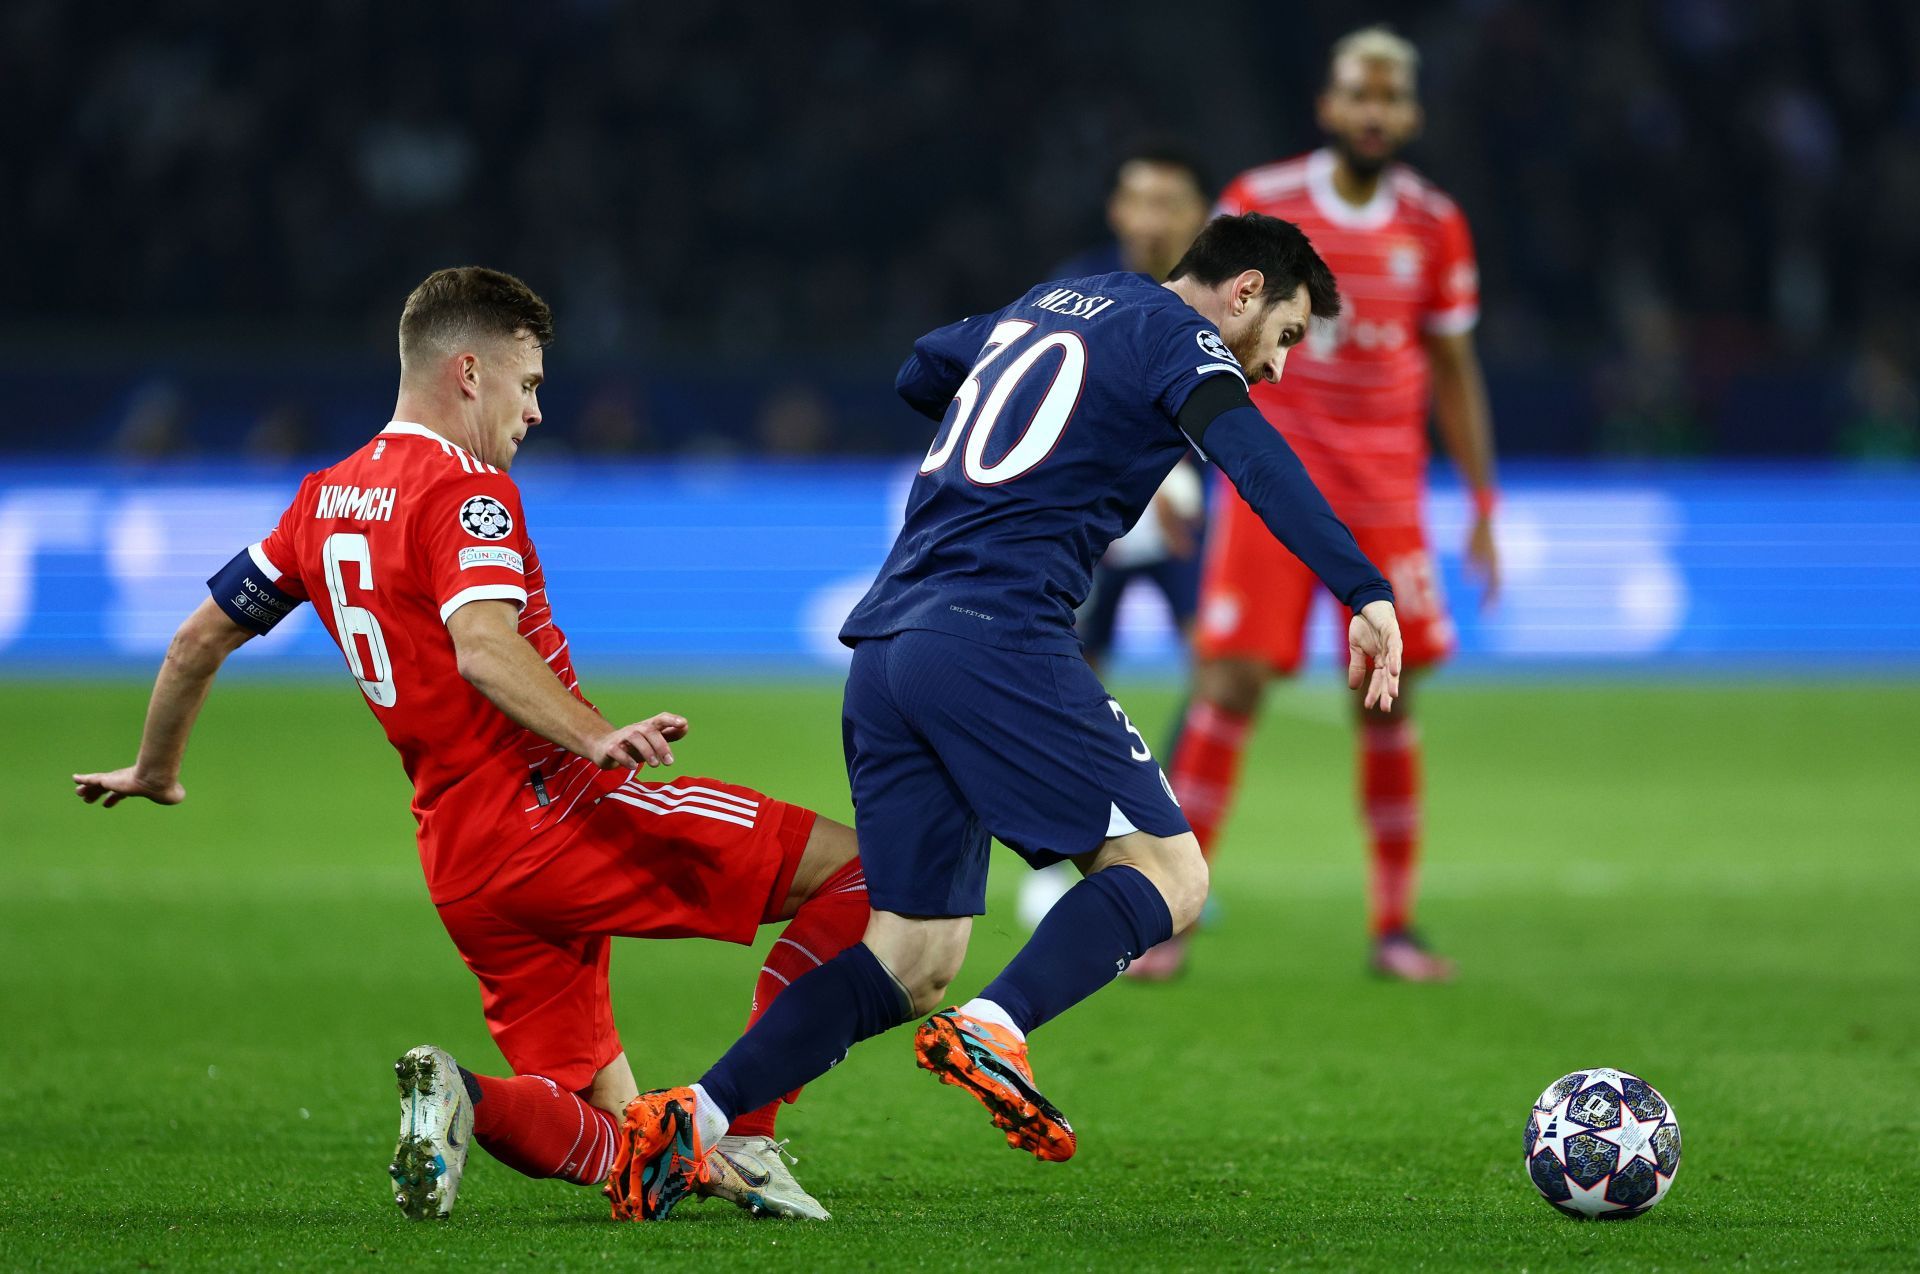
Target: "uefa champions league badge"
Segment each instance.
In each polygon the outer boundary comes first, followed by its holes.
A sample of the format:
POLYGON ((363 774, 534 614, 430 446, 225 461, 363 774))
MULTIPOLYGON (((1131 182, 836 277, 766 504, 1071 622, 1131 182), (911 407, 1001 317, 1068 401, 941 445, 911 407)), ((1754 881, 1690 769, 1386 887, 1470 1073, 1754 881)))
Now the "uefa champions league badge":
POLYGON ((468 534, 483 540, 499 540, 511 533, 513 526, 511 514, 500 501, 488 495, 477 495, 470 498, 460 507, 459 520, 462 527, 468 534))
POLYGON ((1211 329, 1204 329, 1198 333, 1196 339, 1201 350, 1209 357, 1220 361, 1237 362, 1233 353, 1219 333, 1211 329))

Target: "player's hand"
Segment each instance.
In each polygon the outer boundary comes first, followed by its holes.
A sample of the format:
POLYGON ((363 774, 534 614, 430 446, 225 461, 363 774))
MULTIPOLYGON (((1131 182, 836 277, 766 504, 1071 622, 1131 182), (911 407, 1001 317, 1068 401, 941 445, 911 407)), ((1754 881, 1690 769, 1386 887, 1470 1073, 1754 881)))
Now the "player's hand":
POLYGON ((1466 549, 1466 557, 1469 568, 1480 581, 1483 589, 1481 603, 1483 610, 1494 604, 1499 594, 1501 583, 1499 554, 1491 517, 1477 517, 1473 524, 1466 549))
POLYGON ((1402 663, 1402 638, 1392 602, 1382 600, 1369 603, 1351 618, 1349 629, 1349 688, 1358 689, 1366 683, 1365 706, 1389 713, 1398 695, 1402 663))
POLYGON ((659 713, 645 720, 616 729, 596 740, 586 755, 603 769, 625 769, 666 766, 675 764, 670 742, 685 737, 691 727, 686 718, 670 713, 659 713))
POLYGON ((131 797, 139 797, 161 805, 177 805, 186 795, 184 787, 175 779, 159 780, 141 776, 136 767, 130 766, 115 771, 72 775, 76 795, 90 805, 103 800, 104 807, 110 808, 131 797))

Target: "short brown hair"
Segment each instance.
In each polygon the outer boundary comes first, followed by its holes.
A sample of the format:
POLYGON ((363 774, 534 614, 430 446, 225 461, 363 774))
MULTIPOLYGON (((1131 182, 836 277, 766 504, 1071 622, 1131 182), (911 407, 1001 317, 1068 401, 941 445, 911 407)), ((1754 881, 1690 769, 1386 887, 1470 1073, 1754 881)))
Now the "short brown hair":
POLYGON ((429 346, 446 348, 475 337, 513 337, 525 332, 542 348, 553 340, 553 320, 550 306, 517 276, 482 267, 468 266, 437 270, 416 287, 406 301, 399 325, 399 347, 403 364, 415 352, 429 346))

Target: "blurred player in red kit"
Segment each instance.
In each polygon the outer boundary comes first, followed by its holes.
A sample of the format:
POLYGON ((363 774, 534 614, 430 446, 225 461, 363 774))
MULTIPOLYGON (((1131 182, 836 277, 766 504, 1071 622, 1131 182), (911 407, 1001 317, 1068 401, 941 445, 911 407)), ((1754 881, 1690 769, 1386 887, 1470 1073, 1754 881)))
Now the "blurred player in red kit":
MULTIPOLYGON (((434 1046, 413 1048, 397 1062, 403 1122, 391 1171, 399 1205, 411 1217, 446 1216, 453 1207, 471 1138, 519 1172, 597 1186, 610 1174, 620 1116, 638 1089, 613 1020, 608 980, 610 937, 704 937, 751 944, 761 924, 790 921, 762 967, 751 1016, 756 1019, 786 984, 859 940, 870 916, 852 829, 744 787, 701 777, 643 783, 639 769, 671 765, 689 722, 669 712, 616 728, 582 696, 509 469, 526 434, 542 420, 537 400, 553 321, 548 305, 512 275, 473 267, 437 271, 409 296, 398 328, 402 375, 394 420, 350 457, 308 476, 276 527, 209 580, 210 595, 176 632, 152 694, 137 763, 119 771, 73 775, 77 796, 110 807, 131 796, 170 806, 185 798, 179 771, 193 723, 226 656, 310 600, 413 781, 419 852, 432 902, 460 954, 479 981, 486 1022, 514 1077, 475 1076, 434 1046)), ((825 1220, 827 1212, 791 1178, 773 1135, 777 1101, 734 1121, 697 1171, 700 1189, 757 1212, 825 1220)))
MULTIPOLYGON (((1388 29, 1370 26, 1336 43, 1317 115, 1330 147, 1242 173, 1222 192, 1220 213, 1262 212, 1300 224, 1336 274, 1348 305, 1336 322, 1315 325, 1280 384, 1256 386, 1254 397, 1266 418, 1285 435, 1368 556, 1382 566, 1399 604, 1409 671, 1431 667, 1449 654, 1454 637, 1422 520, 1430 402, 1446 449, 1471 489, 1475 513, 1466 555, 1492 598, 1498 586, 1492 431, 1484 386, 1471 335, 1479 313, 1476 265, 1466 220, 1451 199, 1395 157, 1421 130, 1415 47, 1388 29)), ((1269 678, 1298 669, 1317 583, 1311 573, 1268 534, 1240 497, 1225 489, 1215 506, 1202 578, 1193 695, 1169 778, 1203 847, 1211 851, 1229 809, 1245 744, 1269 678)), ((1357 706, 1360 804, 1371 846, 1371 966, 1382 975, 1417 981, 1445 980, 1453 966, 1427 950, 1411 924, 1422 817, 1416 674, 1391 716, 1357 706)), ((1186 952, 1183 934, 1137 961, 1128 972, 1151 979, 1178 973, 1186 952)))

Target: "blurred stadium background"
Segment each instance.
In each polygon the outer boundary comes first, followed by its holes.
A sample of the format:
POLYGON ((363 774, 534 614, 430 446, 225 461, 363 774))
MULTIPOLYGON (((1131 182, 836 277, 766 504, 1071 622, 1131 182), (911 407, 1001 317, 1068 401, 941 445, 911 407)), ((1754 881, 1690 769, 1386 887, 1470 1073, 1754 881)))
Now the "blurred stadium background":
MULTIPOLYGON (((1215 3, 1171 17, 1154 4, 778 6, 743 22, 730 6, 320 4, 295 36, 272 7, 21 3, 0 15, 8 186, 0 227, 14 244, 0 370, 16 425, 0 438, 0 665, 150 660, 212 560, 257 533, 302 467, 355 446, 391 407, 393 315, 413 282, 438 265, 475 260, 514 269, 553 300, 560 318, 542 429, 522 462, 532 510, 589 652, 657 667, 749 656, 784 671, 832 665, 831 616, 883 552, 899 502, 900 458, 923 449, 925 427, 891 397, 891 370, 919 331, 1010 297, 1067 255, 1100 240, 1107 169, 1131 138, 1162 131, 1185 139, 1217 177, 1315 144, 1310 105, 1328 45, 1355 17, 1348 6, 1215 3), (598 528, 623 515, 648 526, 646 566, 604 586, 632 557, 598 528), (634 619, 678 601, 671 625, 634 619)), ((1471 2, 1373 7, 1421 44, 1429 129, 1410 157, 1458 197, 1475 228, 1486 293, 1479 339, 1506 462, 1509 602, 1495 622, 1467 624, 1465 660, 1492 671, 1544 660, 1762 659, 1790 667, 1915 660, 1920 644, 1913 465, 1920 452, 1920 16, 1901 3, 1535 5, 1471 2), (1869 582, 1891 587, 1870 621, 1848 600, 1869 582)), ((1144 602, 1122 654, 1167 660, 1166 624, 1144 602)), ((325 662, 326 639, 312 623, 256 658, 325 662)), ((1460 512, 1442 471, 1435 517, 1444 548, 1460 512)))
MULTIPOLYGON (((210 571, 269 526, 303 472, 350 449, 389 417, 398 306, 431 268, 475 261, 520 273, 557 308, 541 428, 514 469, 591 692, 708 717, 706 765, 843 815, 831 634, 885 552, 927 425, 892 397, 892 371, 918 332, 1012 297, 1063 258, 1100 240, 1109 165, 1143 133, 1183 137, 1217 178, 1316 145, 1310 105, 1332 40, 1363 21, 1390 20, 1421 46, 1428 131, 1408 157, 1458 198, 1474 228, 1486 295, 1479 332, 1502 458, 1505 598, 1483 615, 1458 567, 1467 502, 1442 464, 1431 511, 1463 639, 1433 707, 1433 922, 1456 938, 1467 979, 1451 1007, 1355 996, 1360 861, 1346 796, 1348 743, 1330 687, 1291 688, 1253 763, 1283 777, 1248 797, 1224 866, 1226 956, 1182 990, 1217 1023, 1254 1015, 1311 1062, 1305 1108, 1282 1101, 1272 1060, 1241 1069, 1170 999, 1144 1011, 1198 1066, 1297 1141, 1223 1144, 1222 1159, 1282 1154, 1363 1202, 1325 1204, 1305 1245, 1335 1265, 1537 1258, 1535 1199, 1517 1203, 1518 1246, 1487 1248, 1385 1148, 1353 1169, 1351 1108, 1393 1114, 1408 1029, 1465 1094, 1460 1126, 1508 1159, 1461 1177, 1476 1200, 1515 1193, 1521 1104, 1557 1073, 1628 1050, 1728 1154, 1803 1154, 1776 1177, 1831 1204, 1818 1218, 1698 1176, 1701 1261, 1857 1266, 1915 1258, 1912 1223, 1849 1212, 1910 1193, 1911 1118, 1861 1110, 1911 1080, 1916 1044, 1914 709, 1920 706, 1920 8, 1893 0, 1674 0, 1625 3, 938 3, 770 5, 317 1, 301 7, 12 0, 0 10, 0 240, 12 245, 0 318, 0 700, 9 727, 0 790, 20 838, 0 870, 0 984, 18 1009, 0 1053, 22 1084, 0 1151, 19 1264, 208 1260, 177 1209, 261 1262, 283 1258, 271 1187, 232 1187, 214 1150, 259 1146, 257 1111, 219 1124, 210 1063, 299 1105, 326 1223, 370 1246, 393 1241, 356 1174, 375 1147, 353 1102, 422 999, 400 971, 427 968, 446 1005, 421 1027, 483 1054, 470 988, 419 895, 399 780, 308 613, 238 657, 253 685, 216 693, 179 814, 70 811, 64 773, 131 757, 144 680, 210 571), (63 1121, 70 1068, 125 1068, 129 1046, 197 1134, 154 1132, 141 1168, 166 1208, 99 1200, 63 1121), (1621 926, 1646 941, 1607 962, 1653 981, 1644 1033, 1611 1011, 1520 1042, 1556 1004, 1539 983, 1583 967, 1553 910, 1563 900, 1636 909, 1621 926), (42 953, 78 932, 99 958, 56 969, 42 953), (286 829, 268 850, 253 839, 265 805, 286 829), (1399 1239, 1369 1228, 1405 1194, 1399 1239), (1288 968, 1278 995, 1251 967, 1288 968), (1734 1096, 1760 1074, 1767 1101, 1734 1096)), ((1119 669, 1148 735, 1171 719, 1181 674, 1165 617, 1143 600, 1125 624, 1119 669)), ((831 1163, 849 1192, 934 1237, 970 1202, 890 1184, 926 1169, 895 1157, 831 1163)), ((1125 1212, 1200 1203, 1103 1177, 1110 1236, 1146 1243, 1125 1212)), ((689 1008, 703 1038, 649 1041, 665 1065, 689 1065, 737 1014, 718 1000, 689 1008)), ((1192 1230, 1221 1254, 1278 1219, 1224 1205, 1192 1230)), ((954 1113, 952 1171, 1003 1169, 1002 1156, 954 1113)), ((1591 1261, 1577 1236, 1553 1250, 1590 1268, 1663 1261, 1654 1239, 1591 1261)), ((856 1052, 861 1095, 913 1083, 856 1052)), ((1004 925, 983 933, 981 962, 1013 941, 1004 925)), ((673 955, 706 980, 721 957, 673 955)), ((319 1247, 321 1266, 378 1257, 319 1247)), ((882 1116, 843 1106, 861 1136, 882 1116)))

